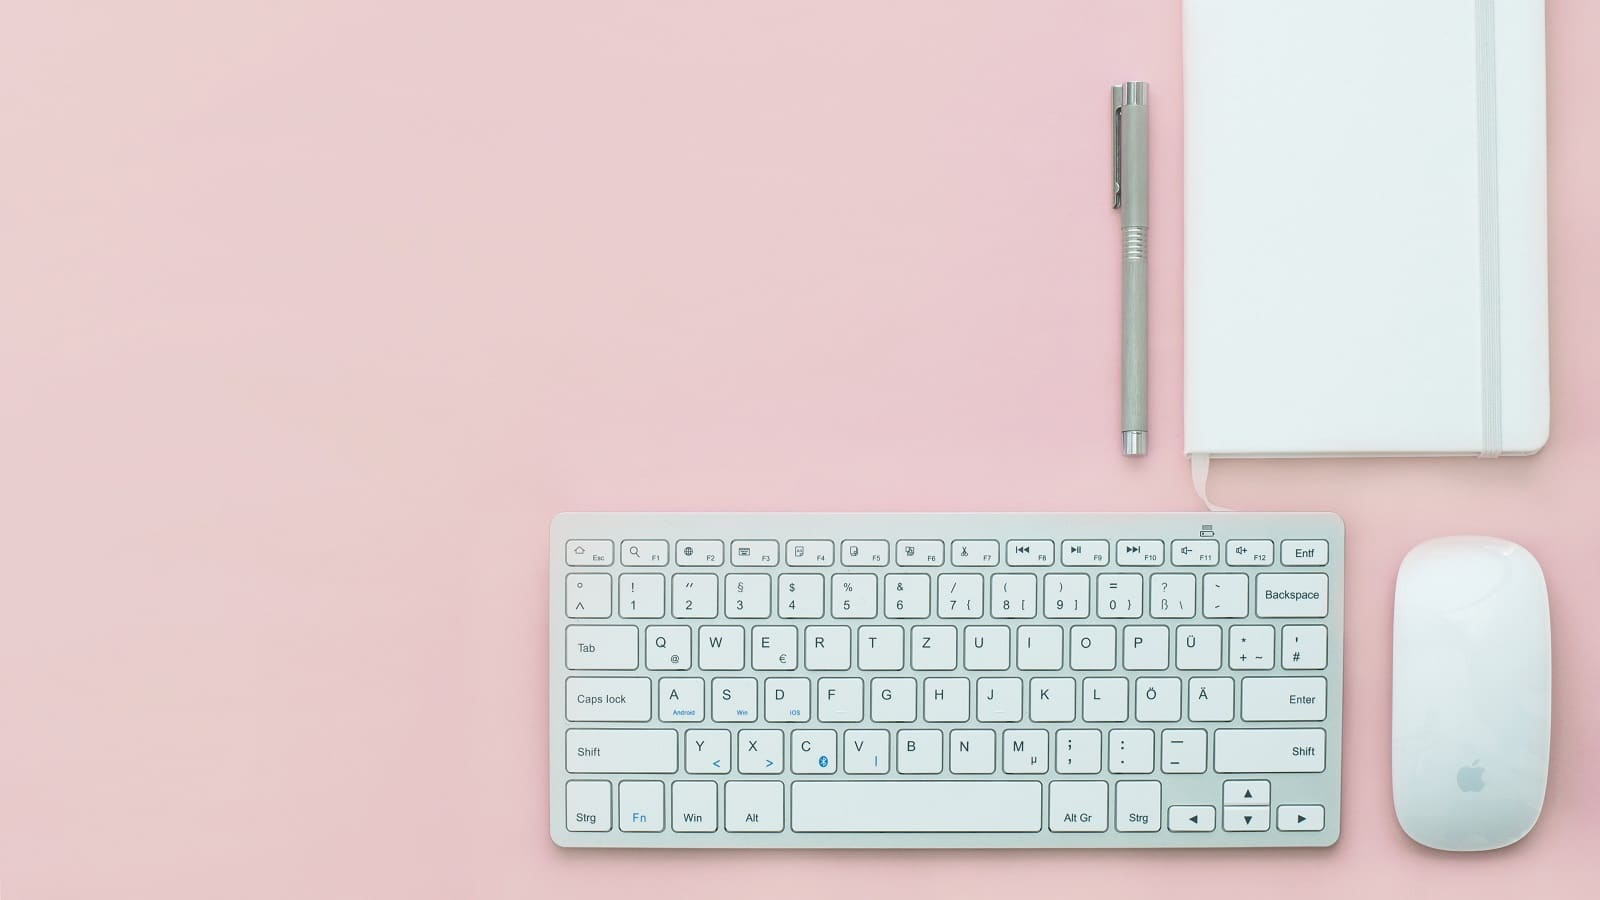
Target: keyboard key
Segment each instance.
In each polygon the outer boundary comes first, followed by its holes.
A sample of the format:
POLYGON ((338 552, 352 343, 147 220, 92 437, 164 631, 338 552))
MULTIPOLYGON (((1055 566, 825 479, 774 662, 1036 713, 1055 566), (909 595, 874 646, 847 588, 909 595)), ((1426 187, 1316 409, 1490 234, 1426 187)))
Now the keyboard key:
POLYGON ((690 668, 691 656, 691 630, 689 626, 649 626, 646 630, 646 667, 651 670, 685 670, 690 668))
POLYGON ((1067 729, 1056 731, 1056 772, 1063 774, 1099 774, 1102 768, 1102 732, 1094 729, 1067 729))
POLYGON ((711 781, 678 781, 672 785, 672 826, 674 831, 699 833, 716 831, 718 824, 717 784, 711 781))
POLYGON ((1003 771, 1008 774, 1041 774, 1048 771, 1050 763, 1048 748, 1048 732, 1041 729, 1008 729, 1002 734, 1003 756, 1003 771))
POLYGON ((834 546, 831 540, 821 539, 789 540, 786 545, 786 562, 793 566, 821 567, 834 565, 834 546))
POLYGON ((941 574, 938 580, 938 596, 937 607, 939 616, 943 618, 980 618, 983 614, 983 576, 976 574, 941 574))
POLYGON ((819 678, 817 692, 818 722, 844 722, 856 723, 864 721, 863 680, 858 678, 819 678))
POLYGON ((963 642, 963 664, 966 669, 974 671, 995 671, 1008 669, 1010 665, 1010 644, 1011 628, 1004 626, 968 626, 964 629, 963 642))
POLYGON ((1123 627, 1123 649, 1124 668, 1141 671, 1164 670, 1168 668, 1169 654, 1169 635, 1167 626, 1130 626, 1123 627))
POLYGON ((1044 613, 1047 618, 1087 618, 1090 613, 1090 582, 1088 574, 1047 574, 1044 583, 1044 613))
POLYGON ((698 654, 700 669, 718 671, 733 671, 745 668, 744 628, 737 626, 700 626, 699 631, 698 654))
POLYGON ((955 626, 916 626, 911 631, 911 666, 913 670, 926 671, 949 671, 956 669, 958 653, 958 632, 955 626))
POLYGON ((658 717, 662 722, 675 721, 700 722, 705 718, 705 687, 703 678, 677 678, 667 677, 658 679, 658 717))
POLYGON ((1274 660, 1274 628, 1269 625, 1235 625, 1229 627, 1229 666, 1236 670, 1249 670, 1272 669, 1274 660))
POLYGON ((679 540, 676 544, 676 565, 687 567, 715 567, 723 564, 723 543, 719 540, 679 540))
POLYGON ((1061 543, 1061 564, 1070 567, 1080 566, 1087 567, 1096 567, 1108 565, 1110 561, 1110 543, 1106 540, 1066 540, 1061 543))
POLYGON ((1321 721, 1327 718, 1327 685, 1324 677, 1247 677, 1242 680, 1241 717, 1244 721, 1259 722, 1321 721))
POLYGON ((1234 683, 1232 678, 1226 677, 1200 678, 1189 678, 1188 687, 1188 712, 1190 720, 1196 722, 1224 722, 1234 720, 1234 683))
POLYGON ((1267 806, 1224 806, 1223 829, 1230 832, 1253 831, 1268 831, 1270 820, 1267 806))
POLYGON ((1036 614, 1038 586, 1036 576, 1030 573, 1011 573, 993 575, 991 589, 991 613, 996 619, 1022 619, 1033 618, 1036 614))
POLYGON ((1137 679, 1135 683, 1135 720, 1142 722, 1177 722, 1180 718, 1182 691, 1180 678, 1152 677, 1137 679))
POLYGON ((910 618, 925 619, 930 616, 931 581, 927 574, 893 574, 886 577, 884 583, 884 614, 887 618, 896 619, 910 618))
POLYGON ((1029 680, 1029 705, 1028 716, 1031 721, 1041 723, 1072 722, 1075 717, 1075 689, 1074 678, 1040 677, 1029 680))
POLYGON ((1293 574, 1264 574, 1257 576, 1256 605, 1257 615, 1264 618, 1283 617, 1325 617, 1328 612, 1328 579, 1325 573, 1297 573, 1293 574))
POLYGON ((1148 774, 1154 771, 1155 761, 1155 732, 1147 729, 1112 729, 1108 736, 1108 768, 1112 774, 1148 774))
POLYGON ((1042 787, 1037 781, 838 781, 796 781, 793 786, 792 828, 798 832, 1029 832, 1040 830, 1042 817, 1042 787))
POLYGON ((733 769, 733 753, 732 732, 725 730, 706 730, 696 729, 685 732, 685 771, 692 774, 726 774, 733 769))
POLYGON ((1165 545, 1162 540, 1118 540, 1116 548, 1117 565, 1121 566, 1142 567, 1163 565, 1165 558, 1165 545))
POLYGON ((1161 772, 1171 774, 1198 774, 1206 772, 1208 734, 1204 729, 1166 729, 1161 734, 1161 772))
POLYGON ((1050 809, 1049 830, 1053 832, 1103 832, 1107 830, 1109 789, 1106 781, 1057 781, 1050 784, 1050 809))
POLYGON ((712 680, 712 720, 718 722, 754 722, 757 717, 757 680, 753 678, 717 678, 712 680))
POLYGON ((1021 721, 1023 716, 1023 685, 1020 678, 994 678, 978 678, 977 720, 981 722, 1008 723, 1021 721))
POLYGON ((1062 669, 1064 636, 1062 626, 1022 626, 1017 631, 1017 668, 1026 671, 1058 671, 1062 669))
POLYGON ((566 580, 566 609, 569 618, 607 618, 612 614, 611 576, 604 573, 590 572, 586 573, 569 573, 566 580))
POLYGON ((1216 829, 1216 808, 1212 806, 1194 805, 1175 805, 1168 808, 1168 830, 1175 832, 1210 832, 1216 829))
POLYGON ((712 574, 675 573, 672 580, 672 613, 675 618, 713 618, 717 617, 718 581, 717 576, 712 574))
POLYGON ((747 782, 729 781, 724 788, 726 813, 725 828, 731 832, 775 832, 783 830, 784 820, 784 783, 780 781, 747 782))
POLYGON ((1270 804, 1270 781, 1250 779, 1231 779, 1224 782, 1222 803, 1226 806, 1264 806, 1270 804))
POLYGON ((1098 615, 1102 618, 1139 618, 1143 612, 1143 576, 1137 574, 1117 573, 1106 573, 1098 576, 1096 583, 1098 615))
POLYGON ((869 573, 833 574, 831 587, 832 595, 832 616, 839 619, 872 619, 878 616, 876 576, 869 573))
POLYGON ((738 751, 738 769, 741 774, 765 774, 774 775, 784 773, 784 732, 780 730, 756 730, 748 729, 739 731, 737 735, 738 751))
POLYGON ((934 677, 923 680, 923 719, 928 722, 947 723, 965 723, 971 718, 971 692, 970 681, 966 678, 934 677))
POLYGON ((666 540, 624 540, 621 546, 621 561, 623 566, 665 566, 669 564, 669 546, 666 540))
POLYGON ((842 542, 842 564, 851 567, 869 566, 873 567, 889 565, 890 557, 889 542, 882 540, 850 540, 842 542))
POLYGON ((590 677, 571 677, 566 680, 566 717, 571 722, 645 722, 651 719, 651 679, 645 678, 590 677))
POLYGON ((1172 542, 1171 564, 1179 566, 1192 567, 1206 567, 1218 565, 1220 552, 1217 540, 1178 540, 1172 542))
POLYGON ((901 774, 939 774, 942 770, 943 752, 942 741, 944 732, 928 729, 903 729, 896 734, 895 762, 896 771, 901 774))
POLYGON ((1125 722, 1128 716, 1128 680, 1120 677, 1105 678, 1084 678, 1081 717, 1084 722, 1125 722))
POLYGON ((901 723, 916 721, 916 701, 918 690, 917 680, 910 678, 874 678, 871 682, 871 717, 874 722, 901 723))
POLYGON ((782 618, 822 618, 824 614, 824 580, 821 574, 790 574, 779 575, 778 584, 778 615, 782 618))
POLYGON ((1223 773, 1303 773, 1324 771, 1326 731, 1320 729, 1218 729, 1214 734, 1214 770, 1223 773))
POLYGON ((1184 671, 1205 670, 1214 671, 1222 667, 1222 627, 1213 625, 1193 626, 1180 626, 1177 630, 1176 668, 1184 671))
POLYGON ((890 738, 888 730, 850 730, 845 732, 844 769, 847 774, 888 774, 890 758, 890 738))
POLYGON ((951 542, 951 564, 960 567, 986 567, 998 565, 1000 550, 998 541, 990 540, 957 540, 951 542))
POLYGON ((1226 543, 1225 558, 1228 566, 1251 567, 1270 566, 1274 561, 1273 542, 1269 540, 1231 540, 1226 543))
POLYGON ((566 544, 566 565, 571 566, 610 566, 613 562, 613 542, 609 540, 568 540, 566 544))
POLYGON ((840 671, 850 668, 852 637, 850 627, 842 625, 808 626, 805 633, 807 638, 805 654, 807 669, 818 671, 840 671))
POLYGON ((620 576, 618 588, 618 614, 624 618, 661 618, 665 616, 666 581, 664 575, 657 573, 629 573, 620 576))
POLYGON ((941 540, 901 540, 896 543, 895 559, 898 564, 906 566, 939 566, 944 564, 944 546, 941 540))
POLYGON ((1070 662, 1072 670, 1083 671, 1101 671, 1115 668, 1116 652, 1116 628, 1112 626, 1099 626, 1082 625, 1070 627, 1070 662))
POLYGON ((1185 573, 1172 574, 1159 574, 1151 576, 1150 593, 1150 613, 1152 617, 1161 619, 1182 618, 1193 618, 1196 614, 1196 581, 1194 575, 1185 573))
POLYGON ((1277 828, 1281 831, 1320 831, 1324 829, 1325 809, 1320 805, 1280 805, 1277 811, 1277 828))
POLYGON ((610 781, 589 781, 573 780, 566 783, 566 826, 570 831, 593 832, 610 831, 612 826, 611 785, 610 781))
POLYGON ((791 770, 795 775, 829 774, 836 772, 839 767, 837 742, 838 736, 836 731, 804 729, 791 732, 791 770))
POLYGON ((1117 830, 1125 832, 1138 832, 1159 831, 1161 827, 1161 783, 1157 781, 1121 781, 1116 784, 1117 830))
POLYGON ((1281 666, 1285 669, 1297 670, 1304 669, 1322 670, 1327 666, 1327 627, 1322 625, 1284 625, 1282 631, 1281 666))
POLYGON ((732 541, 730 562, 737 567, 763 567, 777 565, 780 561, 779 543, 773 540, 732 541))
POLYGON ((629 832, 658 832, 663 830, 665 825, 665 784, 658 781, 623 781, 618 785, 619 805, 619 830, 629 832))
POLYGON ((669 774, 677 771, 677 731, 672 729, 568 729, 566 733, 566 770, 573 773, 650 773, 669 774))
POLYGON ((1011 540, 1006 542, 1006 565, 1014 567, 1047 566, 1053 564, 1055 553, 1055 546, 1052 540, 1011 540))
POLYGON ((760 671, 792 671, 798 667, 798 630, 793 626, 768 626, 751 629, 751 668, 760 671))
POLYGON ((862 626, 857 629, 857 666, 864 671, 897 671, 904 668, 905 639, 903 626, 862 626))
POLYGON ((993 774, 996 770, 995 743, 997 734, 989 730, 963 730, 951 731, 950 750, 950 773, 955 774, 993 774))
POLYGON ((810 720, 810 699, 811 681, 804 678, 767 678, 764 682, 764 708, 766 721, 777 723, 806 722, 810 720))
POLYGON ((731 619, 768 618, 771 614, 771 576, 764 573, 743 573, 726 575, 724 587, 725 615, 731 619))
POLYGON ((631 670, 638 668, 639 632, 637 625, 579 626, 573 625, 566 628, 566 666, 574 670, 631 670))
POLYGON ((1285 540, 1280 544, 1281 564, 1285 566, 1325 566, 1328 562, 1329 545, 1327 541, 1319 540, 1285 540))
POLYGON ((1202 611, 1207 618, 1245 618, 1249 613, 1248 575, 1240 574, 1206 574, 1202 580, 1202 611))

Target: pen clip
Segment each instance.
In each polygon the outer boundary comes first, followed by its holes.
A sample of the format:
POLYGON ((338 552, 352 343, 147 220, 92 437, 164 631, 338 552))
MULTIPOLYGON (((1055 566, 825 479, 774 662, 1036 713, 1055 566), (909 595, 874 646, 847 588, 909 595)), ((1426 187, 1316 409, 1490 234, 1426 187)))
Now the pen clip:
POLYGON ((1122 130, 1120 124, 1122 112, 1126 97, 1124 85, 1112 85, 1112 156, 1113 178, 1113 196, 1112 209, 1121 208, 1122 192, 1121 188, 1122 172, 1122 130))

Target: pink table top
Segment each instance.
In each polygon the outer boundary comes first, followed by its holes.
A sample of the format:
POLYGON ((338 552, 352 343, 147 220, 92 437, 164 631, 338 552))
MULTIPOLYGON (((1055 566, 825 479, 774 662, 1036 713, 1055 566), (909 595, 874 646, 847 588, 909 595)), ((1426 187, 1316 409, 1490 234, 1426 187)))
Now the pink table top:
POLYGON ((1599 873, 1600 792, 1596 573, 1600 357, 1599 3, 1550 0, 1550 253, 1554 426, 1548 450, 1528 460, 1219 462, 1213 496, 1236 509, 1336 510, 1349 527, 1343 839, 1326 852, 563 852, 547 838, 547 519, 559 509, 904 510, 1197 510, 1181 448, 1181 107, 1179 3, 857 4, 423 4, 298 0, 257 6, 155 2, 90 11, 59 2, 17 11, 0 37, 4 179, 0 502, 0 890, 7 900, 104 896, 188 898, 959 895, 1280 897, 1400 891, 1423 880, 1443 896, 1535 896, 1599 873), (1481 531, 1521 541, 1543 561, 1553 598, 1556 711, 1548 802, 1537 830, 1512 850, 1463 858, 1423 850, 1401 834, 1388 799, 1391 582, 1403 552, 1424 537, 1481 531), (1107 86, 1128 77, 1153 83, 1152 456, 1131 462, 1116 454, 1117 221, 1109 206, 1107 86))

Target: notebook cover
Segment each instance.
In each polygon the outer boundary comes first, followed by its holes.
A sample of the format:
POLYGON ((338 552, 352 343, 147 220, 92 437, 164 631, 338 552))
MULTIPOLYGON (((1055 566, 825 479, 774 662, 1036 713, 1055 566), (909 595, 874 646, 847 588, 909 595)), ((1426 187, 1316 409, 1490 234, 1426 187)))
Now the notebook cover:
POLYGON ((1542 0, 1186 0, 1184 11, 1185 128, 1186 451, 1217 456, 1429 455, 1536 452, 1546 439, 1549 415, 1546 275, 1544 21, 1542 0))

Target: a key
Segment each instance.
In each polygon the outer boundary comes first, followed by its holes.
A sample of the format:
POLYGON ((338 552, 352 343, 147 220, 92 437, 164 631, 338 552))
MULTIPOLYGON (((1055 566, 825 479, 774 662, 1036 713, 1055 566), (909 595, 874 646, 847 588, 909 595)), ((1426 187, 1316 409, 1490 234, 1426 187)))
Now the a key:
POLYGON ((1010 629, 1005 626, 966 626, 963 635, 963 659, 965 668, 974 671, 987 671, 1004 670, 1010 667, 1010 629))
POLYGON ((871 619, 877 617, 876 576, 870 573, 842 573, 832 576, 832 616, 838 619, 871 619))
POLYGON ((672 580, 672 615, 677 618, 716 618, 717 612, 718 578, 713 574, 675 573, 672 580))
POLYGON ((806 540, 792 540, 787 542, 785 551, 787 564, 795 566, 821 567, 834 565, 834 546, 832 540, 820 539, 808 539, 806 540))
POLYGON ((566 575, 566 610, 569 618, 608 618, 612 613, 611 576, 600 572, 577 572, 566 575))
POLYGON ((1123 628, 1123 651, 1124 667, 1130 670, 1152 671, 1168 669, 1169 646, 1169 635, 1167 626, 1138 626, 1130 625, 1123 628))
POLYGON ((1227 565, 1243 567, 1258 567, 1271 565, 1274 558, 1272 540, 1231 540, 1226 543, 1224 558, 1227 565))
POLYGON ((1098 614, 1102 618, 1139 618, 1143 611, 1143 575, 1124 573, 1102 573, 1097 578, 1096 585, 1098 614))
POLYGON ((1189 720, 1196 722, 1230 722, 1234 717, 1234 683, 1231 677, 1193 677, 1188 680, 1188 700, 1189 720))
POLYGON ((754 722, 757 717, 757 681, 753 678, 717 678, 712 680, 712 720, 718 722, 754 722))
POLYGON ((824 614, 824 580, 822 575, 786 573, 778 577, 778 614, 780 618, 822 618, 824 614))
POLYGON ((1014 567, 1047 566, 1053 564, 1055 547, 1053 541, 1035 539, 1033 540, 1010 540, 1006 542, 1005 565, 1014 567))
POLYGON ((711 781, 678 781, 672 785, 672 829, 678 832, 714 832, 718 825, 717 784, 711 781))
POLYGON ((1020 722, 1023 714, 1022 680, 1015 678, 979 678, 977 684, 977 719, 981 722, 1020 722))
POLYGON ((1087 574, 1075 573, 1069 574, 1054 573, 1045 575, 1044 586, 1044 613, 1047 618, 1087 618, 1090 612, 1089 598, 1090 592, 1090 580, 1087 574))
POLYGON ((841 563, 846 566, 857 567, 873 567, 889 565, 890 560, 889 542, 882 540, 848 540, 841 543, 841 563))
POLYGON ((1102 732, 1094 729, 1065 729, 1056 731, 1056 760, 1055 771, 1061 774, 1098 774, 1102 768, 1102 732))
POLYGON ((851 650, 851 634, 849 626, 807 626, 806 631, 805 660, 807 669, 815 671, 838 671, 850 668, 851 650))
POLYGON ((1324 677, 1249 677, 1242 679, 1240 706, 1242 720, 1252 722, 1324 721, 1327 716, 1327 682, 1324 677))
POLYGON ((838 771, 837 732, 830 730, 801 729, 790 732, 791 749, 790 754, 792 772, 797 775, 810 775, 831 774, 838 771))
POLYGON ((1214 806, 1196 805, 1173 805, 1168 808, 1168 830, 1175 832, 1210 832, 1216 829, 1216 810, 1214 806))
POLYGON ((923 680, 923 719, 928 722, 949 723, 969 721, 971 708, 971 691, 969 678, 934 677, 923 680))
POLYGON ((1329 548, 1327 540, 1285 540, 1280 543, 1280 563, 1285 566, 1327 566, 1329 548))
POLYGON ((925 619, 930 616, 930 580, 928 574, 893 574, 886 577, 884 583, 884 614, 887 618, 896 619, 904 618, 925 619))
POLYGON ((645 722, 651 719, 650 678, 604 677, 569 677, 566 681, 566 718, 574 722, 645 722))
POLYGON ((1235 573, 1205 574, 1202 579, 1202 613, 1209 618, 1245 618, 1249 612, 1248 575, 1235 573))
POLYGON ((1081 717, 1084 722, 1122 722, 1128 719, 1128 682, 1126 678, 1116 677, 1083 678, 1083 692, 1081 717))
POLYGON ((674 625, 670 626, 650 626, 645 629, 646 649, 646 667, 651 670, 685 670, 690 668, 691 627, 687 626, 674 625))
POLYGON ((620 576, 618 586, 618 614, 624 618, 646 618, 659 619, 665 616, 666 580, 660 573, 628 573, 620 576))
POLYGON ((665 784, 659 781, 623 781, 618 785, 619 807, 618 814, 619 830, 627 832, 659 832, 665 828, 665 784))
POLYGON ((764 683, 764 707, 766 721, 778 723, 806 722, 810 720, 810 697, 811 683, 809 679, 799 678, 767 678, 764 683))
POLYGON ((638 626, 628 625, 581 626, 572 624, 566 628, 566 667, 575 670, 632 670, 638 667, 639 631, 638 626))
POLYGON ((1022 626, 1016 632, 1017 648, 1017 668, 1026 671, 1060 671, 1063 666, 1064 636, 1062 626, 1050 625, 1046 626, 1022 626))
POLYGON ((1222 667, 1222 628, 1211 624, 1190 626, 1179 626, 1177 630, 1176 669, 1190 671, 1200 670, 1214 671, 1222 667))
POLYGON ((1061 565, 1069 567, 1098 567, 1108 565, 1110 561, 1110 543, 1106 540, 1069 540, 1061 541, 1060 550, 1061 565))
POLYGON ((1263 618, 1290 617, 1325 617, 1328 612, 1328 576, 1322 573, 1262 574, 1256 577, 1256 614, 1263 618))
POLYGON ((1169 774, 1197 774, 1206 772, 1207 744, 1207 733, 1202 729, 1168 729, 1162 732, 1161 745, 1161 772, 1169 774))
POLYGON ((978 574, 941 574, 938 580, 938 599, 936 604, 939 616, 943 618, 980 618, 983 614, 983 577, 978 574))
POLYGON ((1041 729, 1009 729, 1002 733, 1003 757, 1003 771, 1008 774, 1041 774, 1048 771, 1050 763, 1048 748, 1048 732, 1041 729))
POLYGON ((918 626, 911 629, 911 666, 913 670, 928 671, 950 671, 956 669, 958 634, 955 626, 918 626))
POLYGON ((1326 771, 1326 731, 1318 729, 1218 729, 1214 734, 1214 770, 1223 773, 1301 773, 1326 771))
POLYGON ((566 541, 566 565, 571 566, 608 566, 613 564, 613 542, 609 540, 585 540, 580 539, 566 541))
POLYGON ((942 771, 943 749, 942 745, 943 733, 937 730, 925 729, 903 729, 896 733, 895 766, 899 774, 938 774, 942 771))
POLYGON ((791 828, 797 832, 1036 832, 1042 827, 1042 787, 1038 781, 846 781, 814 780, 795 782, 792 788, 791 828))
POLYGON ((676 565, 687 567, 716 567, 723 564, 723 543, 719 540, 679 540, 676 544, 676 565))
POLYGON ((710 671, 735 671, 745 668, 744 628, 737 626, 700 626, 699 630, 698 656, 701 668, 710 671))
POLYGON ((1108 816, 1108 783, 1103 781, 1057 781, 1050 784, 1050 803, 1049 830, 1053 832, 1103 832, 1107 830, 1108 816))
POLYGON ((1322 625, 1286 625, 1282 627, 1281 668, 1295 670, 1320 670, 1327 667, 1327 627, 1322 625))
POLYGON ((1109 670, 1115 668, 1116 648, 1116 630, 1115 626, 1080 625, 1070 628, 1070 661, 1072 669, 1080 671, 1109 670))
POLYGON ((858 678, 819 678, 817 692, 818 720, 822 722, 861 722, 863 718, 863 680, 858 678))
POLYGON ((1117 565, 1122 566, 1143 567, 1163 565, 1165 558, 1165 546, 1162 540, 1148 539, 1144 540, 1117 540, 1116 553, 1117 565))
POLYGON ((677 771, 677 731, 672 729, 574 729, 566 731, 566 770, 573 773, 652 773, 669 774, 677 771))
POLYGON ((1108 736, 1108 769, 1114 774, 1148 774, 1154 771, 1155 745, 1155 733, 1146 729, 1112 729, 1108 736))
POLYGON ((668 542, 664 540, 624 540, 621 546, 621 562, 623 566, 633 567, 640 566, 664 566, 668 564, 669 556, 668 542))
POLYGON ((784 732, 779 730, 747 729, 737 732, 739 772, 745 774, 777 775, 784 773, 784 732))
POLYGON ((1172 552, 1170 560, 1173 565, 1192 567, 1207 567, 1217 565, 1219 560, 1219 543, 1215 540, 1177 540, 1172 542, 1172 552))
POLYGON ((871 682, 871 717, 874 722, 897 723, 916 721, 917 681, 910 678, 874 678, 871 682))
POLYGON ((694 729, 685 732, 685 771, 692 774, 726 774, 733 770, 732 733, 726 730, 694 729))
POLYGON ((857 630, 857 653, 858 667, 866 671, 898 671, 904 667, 904 651, 905 645, 904 630, 902 626, 860 626, 857 630))
POLYGON ((896 543, 895 556, 896 564, 906 566, 939 566, 944 564, 944 546, 942 540, 901 540, 896 543))
POLYGON ((1119 781, 1116 786, 1117 817, 1116 826, 1118 831, 1129 832, 1159 831, 1161 827, 1161 781, 1119 781))
POLYGON ((1150 586, 1150 615, 1159 619, 1174 618, 1193 618, 1196 614, 1196 581, 1194 575, 1185 573, 1152 575, 1150 586))
POLYGON ((1274 656, 1274 628, 1269 625, 1234 625, 1229 627, 1229 667, 1236 670, 1269 669, 1273 667, 1274 656))
POLYGON ((1030 573, 994 574, 991 586, 991 614, 997 619, 1029 619, 1035 617, 1038 587, 1036 576, 1030 573))
POLYGON ((571 831, 599 832, 610 831, 612 826, 611 783, 607 781, 569 780, 566 785, 566 827, 571 831))
POLYGON ((971 730, 961 729, 952 731, 950 735, 950 773, 955 774, 991 774, 995 772, 995 732, 988 730, 971 730))
POLYGON ((752 628, 751 668, 760 671, 792 671, 798 667, 798 630, 793 626, 765 626, 752 628))
POLYGON ((986 567, 998 565, 1000 552, 998 540, 956 540, 951 542, 951 564, 960 567, 986 567))
POLYGON ((673 721, 699 722, 705 718, 704 679, 696 677, 665 677, 659 679, 657 685, 658 702, 657 707, 659 720, 664 722, 673 721))
POLYGON ((867 730, 847 730, 844 735, 844 769, 847 774, 885 774, 889 771, 890 759, 890 740, 888 730, 871 729, 867 730))
POLYGON ((1042 723, 1072 722, 1075 716, 1075 686, 1073 678, 1051 677, 1040 677, 1029 680, 1029 704, 1028 717, 1032 722, 1042 723))
POLYGON ((741 573, 726 575, 724 588, 725 616, 731 619, 761 619, 771 617, 771 576, 765 573, 741 573))
POLYGON ((784 829, 784 783, 780 781, 759 781, 755 782, 729 781, 724 788, 726 816, 724 826, 729 832, 776 832, 784 829))
POLYGON ((732 541, 730 563, 737 567, 761 567, 777 565, 780 561, 779 543, 773 540, 732 541))
POLYGON ((1173 677, 1149 677, 1137 679, 1135 683, 1135 720, 1142 722, 1177 722, 1180 718, 1182 689, 1180 679, 1173 677))

